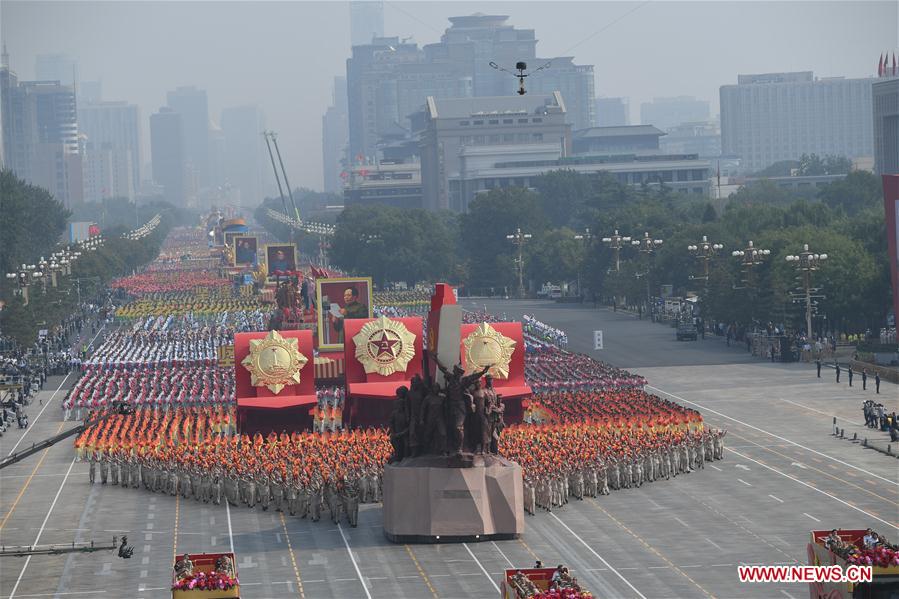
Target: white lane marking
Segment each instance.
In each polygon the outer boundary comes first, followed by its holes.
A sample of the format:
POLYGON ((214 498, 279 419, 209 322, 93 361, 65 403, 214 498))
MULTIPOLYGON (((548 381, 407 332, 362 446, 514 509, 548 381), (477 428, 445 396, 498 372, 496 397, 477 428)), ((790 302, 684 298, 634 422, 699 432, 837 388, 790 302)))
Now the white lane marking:
POLYGON ((705 540, 715 547, 717 549, 720 551, 723 551, 723 548, 710 539, 709 538, 705 538, 705 540))
POLYGON ((815 454, 874 477, 895 486, 899 487, 897 482, 870 472, 852 464, 845 462, 834 457, 805 446, 793 441, 747 423, 712 409, 706 407, 698 403, 687 400, 679 396, 665 391, 655 386, 646 385, 646 389, 653 389, 688 404, 694 405, 706 411, 727 419, 749 428, 768 435, 795 446, 815 454))
POLYGON ((792 404, 805 409, 824 415, 830 418, 836 417, 837 419, 854 424, 856 424, 856 422, 852 420, 843 418, 832 414, 815 409, 793 401, 782 398, 775 398, 777 400, 792 404))
MULTIPOLYGON (((69 475, 74 465, 76 457, 72 459, 68 471, 61 484, 45 517, 34 541, 31 546, 32 547, 37 545, 43 533, 50 516, 60 496, 69 475)), ((8 599, 13 599, 16 591, 21 581, 30 562, 32 556, 29 555, 26 560, 13 588, 8 599)))
POLYGON ((225 498, 226 512, 228 527, 228 531, 230 547, 231 553, 234 554, 233 536, 231 519, 230 514, 229 502, 225 498))
POLYGON ((359 580, 363 587, 367 599, 373 599, 363 578, 359 567, 349 545, 347 538, 344 533, 340 524, 338 522, 337 529, 342 538, 359 580))
POLYGON ((712 464, 709 464, 710 467, 720 472, 724 471, 720 468, 712 464))
POLYGON ((621 580, 641 599, 647 599, 644 595, 631 584, 619 571, 614 568, 588 544, 579 536, 553 512, 548 513, 558 522, 599 560, 613 573, 621 580))
POLYGON ((500 590, 498 586, 494 580, 486 570, 478 559, 473 553, 466 543, 463 543, 463 546, 472 558, 475 561, 479 568, 488 579, 498 594, 500 590))
POLYGON ((813 520, 817 522, 821 522, 820 520, 813 516, 807 513, 803 512, 803 516, 804 515, 813 520))
POLYGON ((33 426, 52 402, 56 395, 72 373, 68 373, 60 383, 58 387, 53 393, 48 401, 44 405, 42 409, 26 429, 7 455, 8 456, 15 452, 16 449, 25 437, 33 428, 33 426))
POLYGON ((801 469, 807 469, 807 466, 799 462, 791 462, 791 466, 793 466, 797 467, 801 469))
POLYGON ((787 597, 791 599, 795 599, 796 598, 785 590, 781 589, 780 588, 780 592, 787 597))
POLYGON ((680 518, 675 516, 674 519, 682 525, 687 528, 689 528, 689 525, 687 524, 682 520, 680 518))
POLYGON ((738 478, 737 480, 743 484, 747 486, 752 486, 751 484, 743 480, 738 478))
POLYGON ((736 454, 743 458, 754 462, 776 473, 815 491, 833 499, 869 517, 889 526, 894 529, 899 530, 899 526, 882 519, 835 496, 781 471, 777 469, 757 461, 734 450, 730 451, 736 454))
POLYGON ((781 499, 773 495, 769 494, 768 496, 777 501, 780 503, 784 503, 785 502, 781 499))
POLYGON ((514 564, 513 564, 500 548, 496 543, 495 541, 491 541, 491 542, 495 548, 510 566, 510 568, 515 568, 514 564))
POLYGON ((733 467, 741 469, 745 471, 749 471, 751 470, 750 467, 747 466, 743 464, 735 464, 735 466, 733 467))

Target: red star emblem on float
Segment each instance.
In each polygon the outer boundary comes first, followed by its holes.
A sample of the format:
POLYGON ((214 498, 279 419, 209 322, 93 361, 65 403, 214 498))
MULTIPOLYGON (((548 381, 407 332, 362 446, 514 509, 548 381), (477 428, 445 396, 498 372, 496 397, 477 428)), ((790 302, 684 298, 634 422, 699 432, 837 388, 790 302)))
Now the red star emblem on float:
POLYGON ((399 341, 390 339, 388 336, 386 331, 382 331, 380 339, 369 341, 376 350, 376 358, 380 358, 382 355, 387 354, 391 357, 397 357, 393 347, 398 344, 399 341))

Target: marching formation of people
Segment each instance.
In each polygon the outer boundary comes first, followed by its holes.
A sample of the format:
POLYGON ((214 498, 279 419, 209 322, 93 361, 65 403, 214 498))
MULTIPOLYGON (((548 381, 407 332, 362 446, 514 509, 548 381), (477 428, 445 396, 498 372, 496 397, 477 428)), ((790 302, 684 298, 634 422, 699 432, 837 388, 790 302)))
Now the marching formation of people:
POLYGON ((373 303, 378 306, 405 308, 417 314, 425 313, 430 306, 431 296, 431 289, 415 288, 413 289, 393 290, 377 291, 373 293, 373 303))
POLYGON ((156 294, 129 302, 116 310, 116 317, 121 320, 142 319, 151 316, 174 316, 191 315, 195 317, 202 317, 220 314, 224 312, 254 312, 261 309, 261 304, 258 298, 251 296, 235 296, 225 295, 225 291, 230 292, 230 287, 216 294, 205 297, 199 297, 193 292, 186 292, 159 294, 161 298, 156 294))
POLYGON ((80 435, 75 442, 77 458, 90 463, 89 478, 91 483, 117 485, 190 498, 206 503, 219 504, 225 499, 231 505, 271 509, 318 521, 326 508, 332 522, 339 523, 344 517, 351 526, 357 526, 359 504, 381 501, 382 473, 391 449, 388 436, 383 428, 329 433, 286 433, 249 436, 236 434, 234 410, 220 407, 216 410, 194 408, 169 410, 140 409, 129 415, 116 415, 80 435))
POLYGON ((564 331, 555 328, 538 320, 532 316, 524 314, 522 322, 524 332, 541 340, 557 346, 568 345, 568 336, 564 331))
POLYGON ((535 393, 569 390, 577 390, 581 391, 601 389, 643 389, 646 380, 642 377, 593 359, 588 356, 569 352, 552 346, 542 351, 527 353, 525 359, 525 376, 535 393))
POLYGON ((641 389, 613 389, 601 390, 554 391, 535 394, 528 404, 532 408, 542 408, 543 420, 568 423, 591 422, 621 426, 644 423, 650 426, 659 425, 701 425, 702 417, 697 411, 647 393, 641 389))
POLYGON ((581 423, 540 425, 515 425, 507 427, 500 442, 500 453, 505 457, 520 464, 524 471, 524 510, 533 515, 538 507, 550 511, 567 503, 570 496, 579 499, 609 494, 613 490, 632 488, 663 478, 667 479, 703 468, 706 461, 724 459, 724 431, 702 429, 701 423, 658 425, 645 429, 643 423, 615 426, 581 423))
POLYGON ((146 365, 176 366, 180 367, 192 365, 212 366, 216 363, 219 346, 232 344, 234 331, 229 328, 214 326, 204 326, 197 329, 165 328, 146 330, 139 326, 121 328, 107 335, 104 341, 92 354, 86 365, 101 370, 121 368, 132 370, 138 369, 146 365))
POLYGON ((232 284, 230 279, 221 277, 210 270, 180 270, 148 270, 144 272, 113 280, 110 284, 111 289, 121 289, 132 296, 141 297, 151 294, 165 294, 171 292, 183 292, 201 289, 209 290, 229 288, 232 284))
MULTIPOLYGON (((75 442, 78 459, 88 462, 91 483, 140 488, 211 503, 275 510, 318 521, 326 510, 331 521, 357 525, 359 504, 381 501, 381 472, 398 444, 387 429, 345 430, 341 419, 345 400, 343 387, 319 387, 311 431, 249 436, 237 434, 233 369, 218 366, 219 347, 232 344, 235 331, 265 329, 266 311, 256 298, 233 295, 230 289, 217 289, 215 269, 179 269, 175 260, 152 265, 144 274, 118 281, 119 292, 135 299, 116 312, 123 325, 108 336, 84 363, 84 374, 63 402, 67 417, 83 418, 121 404, 136 408, 130 414, 114 414, 81 434, 75 442)), ((529 513, 562 505, 571 497, 596 496, 703 468, 705 461, 724 458, 723 432, 704 429, 699 413, 644 392, 644 378, 558 347, 567 340, 565 334, 528 315, 525 319, 526 377, 535 391, 525 424, 504 426, 502 404, 486 376, 482 384, 457 368, 443 368, 450 405, 471 403, 471 410, 445 414, 439 393, 421 384, 405 391, 391 420, 395 429, 409 436, 404 446, 411 456, 424 444, 440 446, 441 433, 447 438, 439 452, 471 447, 474 452, 495 452, 522 465, 525 479, 525 507, 529 513)), ((385 291, 374 298, 382 311, 390 315, 416 314, 430 303, 428 290, 385 291)), ((497 316, 478 310, 463 312, 464 323, 497 322, 497 316)), ((203 241, 190 235, 181 244, 167 244, 170 255, 181 255, 203 241)))
POLYGON ((82 412, 105 407, 120 402, 136 406, 170 406, 192 404, 229 404, 234 402, 234 380, 233 369, 214 366, 180 365, 151 366, 146 364, 138 364, 129 369, 123 366, 108 368, 92 365, 87 367, 85 374, 69 391, 63 402, 66 421, 74 415, 75 420, 81 420, 82 412))

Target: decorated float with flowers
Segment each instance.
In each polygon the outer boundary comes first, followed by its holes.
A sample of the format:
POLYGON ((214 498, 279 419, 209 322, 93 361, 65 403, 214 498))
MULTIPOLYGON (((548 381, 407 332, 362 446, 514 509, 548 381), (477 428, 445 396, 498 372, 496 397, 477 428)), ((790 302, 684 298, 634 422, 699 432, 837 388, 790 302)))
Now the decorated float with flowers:
POLYGON ((845 570, 849 565, 871 566, 873 578, 871 582, 816 582, 809 585, 811 599, 874 599, 899 597, 899 548, 880 535, 876 535, 877 542, 866 547, 865 538, 870 532, 864 529, 837 529, 836 531, 824 530, 811 532, 811 540, 807 547, 810 566, 824 566, 839 565, 845 570))
POLYGON ((201 554, 184 554, 176 558, 173 568, 172 581, 172 599, 228 599, 241 597, 235 557, 233 553, 203 553, 201 554))
POLYGON ((506 569, 500 585, 500 591, 502 599, 593 599, 593 595, 579 584, 576 578, 570 575, 567 568, 561 566, 557 568, 532 568, 506 569))

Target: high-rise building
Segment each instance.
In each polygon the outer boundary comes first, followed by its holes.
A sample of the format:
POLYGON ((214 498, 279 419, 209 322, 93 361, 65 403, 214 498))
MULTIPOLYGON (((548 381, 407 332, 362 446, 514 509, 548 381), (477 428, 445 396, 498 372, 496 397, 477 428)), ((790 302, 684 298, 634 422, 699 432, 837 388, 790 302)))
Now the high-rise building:
POLYGON ((661 150, 670 154, 696 154, 701 158, 716 158, 721 155, 721 139, 720 128, 716 121, 705 121, 703 122, 689 122, 668 128, 666 136, 660 140, 661 144, 661 150))
POLYGON ((384 37, 384 25, 383 2, 376 0, 369 0, 365 1, 350 1, 350 18, 351 46, 370 44, 374 37, 384 37))
POLYGON ((3 160, 5 166, 30 183, 45 188, 58 200, 66 206, 82 202, 83 192, 75 97, 72 87, 55 81, 20 82, 15 73, 5 63, 0 69, 0 104, 2 111, 3 160))
MULTIPOLYGON (((492 182, 473 176, 474 172, 515 158, 551 155, 555 157, 569 155, 571 148, 571 129, 565 118, 565 104, 560 92, 549 95, 534 94, 452 99, 428 97, 425 110, 414 118, 420 124, 421 173, 423 206, 431 210, 450 210, 464 213, 477 191, 494 186, 492 182), (467 183, 476 179, 486 187, 478 188, 467 183)), ((517 184, 513 177, 508 184, 517 184)))
POLYGON ((349 136, 347 106, 347 83, 345 77, 334 77, 332 104, 322 118, 323 188, 325 192, 340 193, 342 186, 341 174, 349 164, 346 154, 349 141, 349 136))
POLYGON ((450 17, 451 26, 445 30, 440 43, 425 47, 425 51, 432 55, 464 65, 473 78, 473 96, 501 96, 517 93, 518 81, 508 73, 492 67, 491 62, 512 72, 517 62, 525 61, 531 71, 550 64, 527 80, 528 93, 550 94, 560 90, 566 105, 568 122, 576 129, 593 126, 594 114, 594 74, 592 65, 574 65, 572 57, 538 58, 536 51, 537 38, 534 29, 518 29, 508 23, 508 15, 486 15, 478 13, 473 15, 450 17))
POLYGON ((79 104, 92 104, 101 102, 103 100, 102 95, 102 81, 98 80, 93 80, 91 81, 81 81, 77 90, 78 100, 79 104))
POLYGON ((184 150, 185 145, 182 124, 182 115, 169 107, 161 107, 159 112, 150 116, 151 155, 153 175, 153 180, 163 187, 165 199, 176 206, 182 207, 187 205, 186 186, 189 176, 185 169, 184 150))
POLYGON ((594 116, 594 75, 592 65, 575 65, 571 56, 549 59, 537 57, 535 32, 531 29, 517 29, 508 23, 507 15, 477 15, 450 17, 451 26, 445 30, 440 42, 421 47, 397 38, 375 38, 365 45, 353 46, 353 55, 347 62, 348 110, 350 157, 354 162, 372 160, 377 153, 379 140, 387 134, 395 135, 399 129, 410 130, 409 115, 419 110, 430 95, 436 98, 495 97, 516 94, 519 82, 510 73, 491 67, 490 62, 511 71, 517 62, 525 61, 531 71, 550 64, 526 80, 529 93, 546 94, 560 91, 567 107, 565 119, 575 128, 592 127, 594 116))
POLYGON ((709 102, 690 96, 673 97, 655 98, 651 102, 641 103, 641 123, 645 125, 652 125, 664 131, 672 127, 688 122, 708 121, 710 115, 709 102))
POLYGON ((879 174, 899 174, 899 77, 892 77, 874 81, 872 89, 875 172, 879 174))
POLYGON ((403 43, 397 37, 387 38, 375 38, 370 44, 352 47, 353 56, 347 61, 348 114, 350 158, 354 163, 371 160, 376 156, 379 140, 386 135, 394 135, 398 127, 409 131, 408 115, 420 109, 429 95, 440 97, 466 97, 471 95, 471 75, 465 73, 463 67, 452 62, 427 62, 424 52, 415 43, 403 43))
POLYGON ((739 75, 737 85, 725 85, 720 88, 722 154, 740 157, 742 166, 748 172, 758 171, 778 161, 797 160, 802 154, 835 155, 853 158, 873 156, 872 113, 872 79, 817 78, 809 71, 805 72, 739 75))
POLYGON ((265 129, 264 115, 255 104, 223 109, 221 119, 221 127, 224 134, 224 151, 225 177, 224 182, 239 190, 240 205, 246 208, 253 208, 261 202, 264 196, 263 171, 267 157, 262 133, 265 129))
POLYGON ((38 55, 35 60, 35 78, 39 81, 57 81, 64 85, 77 87, 78 83, 78 68, 77 61, 73 58, 65 54, 58 53, 54 54, 46 54, 38 55))
POLYGON ((193 171, 199 188, 205 187, 217 183, 211 180, 211 174, 209 158, 209 124, 208 103, 206 91, 199 89, 194 86, 186 86, 167 93, 167 106, 181 115, 181 123, 184 139, 184 156, 187 172, 193 171))
POLYGON ((629 125, 629 103, 627 98, 617 97, 608 97, 604 98, 597 98, 595 104, 595 122, 597 127, 625 126, 629 125))
POLYGON ((122 152, 118 147, 108 143, 91 143, 85 137, 81 146, 82 166, 82 173, 84 185, 84 200, 90 202, 98 201, 109 198, 125 198, 133 202, 137 194, 138 188, 132 180, 132 168, 131 155, 129 151, 122 152))
POLYGON ((101 150, 110 153, 115 166, 112 172, 118 174, 110 192, 117 197, 126 197, 133 200, 141 180, 140 164, 141 160, 140 110, 138 106, 122 101, 88 103, 80 102, 78 108, 79 130, 95 153, 101 150), (127 165, 129 173, 123 177, 123 165, 127 165))

